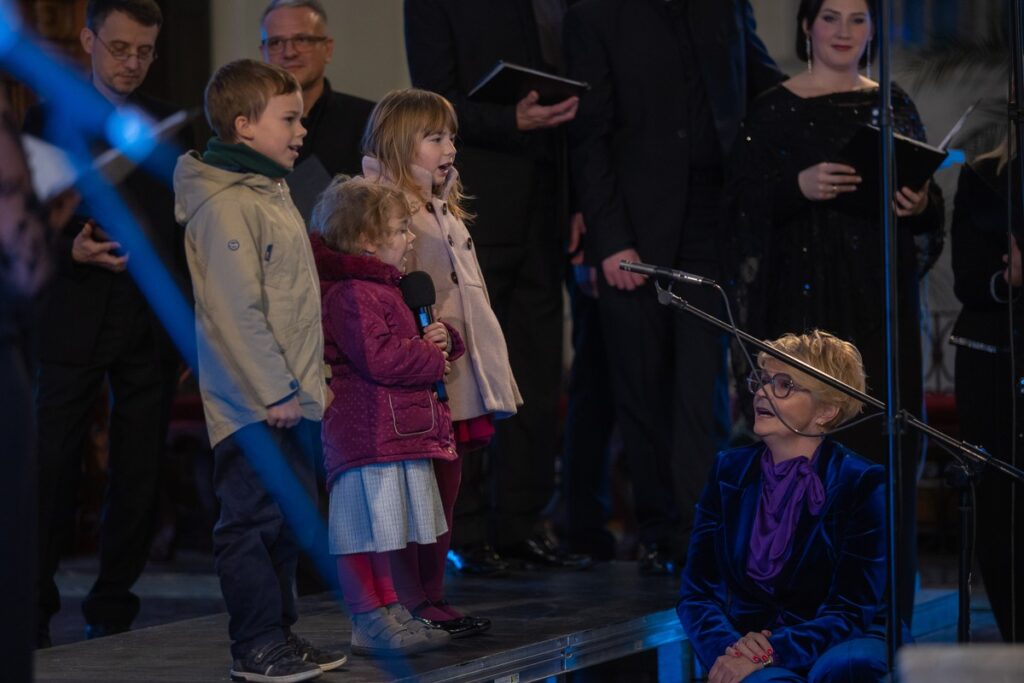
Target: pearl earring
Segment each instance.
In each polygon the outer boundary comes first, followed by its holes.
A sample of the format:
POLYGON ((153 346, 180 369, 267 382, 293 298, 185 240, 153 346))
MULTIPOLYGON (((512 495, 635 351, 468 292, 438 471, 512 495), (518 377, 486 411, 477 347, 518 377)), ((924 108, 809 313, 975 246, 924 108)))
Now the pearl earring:
POLYGON ((807 58, 807 71, 810 73, 813 69, 812 62, 812 58, 811 41, 809 35, 805 34, 805 43, 807 58))

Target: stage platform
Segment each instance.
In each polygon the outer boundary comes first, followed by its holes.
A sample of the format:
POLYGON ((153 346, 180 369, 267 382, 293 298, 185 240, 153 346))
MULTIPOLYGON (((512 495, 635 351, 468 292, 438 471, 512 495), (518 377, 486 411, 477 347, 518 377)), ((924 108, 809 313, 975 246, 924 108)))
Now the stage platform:
MULTIPOLYGON (((522 573, 503 579, 452 578, 448 598, 465 611, 493 619, 493 629, 484 635, 454 641, 447 649, 394 661, 352 657, 344 668, 316 680, 356 683, 396 680, 521 683, 545 679, 647 651, 657 651, 658 681, 688 681, 692 655, 673 609, 677 587, 676 579, 638 577, 635 563, 604 563, 586 571, 522 573)), ((92 641, 79 642, 37 652, 36 681, 121 683, 130 682, 228 681, 227 616, 222 614, 177 622, 92 641)), ((302 598, 297 632, 319 644, 347 648, 351 626, 341 610, 327 595, 302 598)), ((954 591, 922 590, 915 613, 914 635, 926 640, 955 626, 956 596, 954 591)))

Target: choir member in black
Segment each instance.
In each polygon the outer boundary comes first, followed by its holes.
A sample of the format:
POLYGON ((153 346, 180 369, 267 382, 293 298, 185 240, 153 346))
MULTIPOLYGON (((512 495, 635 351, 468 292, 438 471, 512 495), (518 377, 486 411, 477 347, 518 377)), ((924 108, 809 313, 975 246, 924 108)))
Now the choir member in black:
MULTIPOLYGON (((992 456, 1012 462, 1015 450, 1017 467, 1024 465, 1023 446, 1019 438, 1014 450, 1013 438, 1024 423, 1024 397, 1012 398, 1022 381, 1020 331, 1024 322, 1024 309, 1021 305, 1021 255, 1016 239, 1007 236, 1006 201, 1001 190, 1006 185, 1007 151, 1005 143, 1000 149, 978 158, 972 166, 962 170, 955 199, 952 226, 952 258, 955 294, 963 305, 950 340, 956 346, 955 389, 962 438, 969 443, 983 446, 992 456), (1011 354, 1011 339, 1016 340, 1015 354, 1011 354)), ((981 472, 975 491, 977 542, 977 558, 999 631, 1006 642, 1024 642, 1024 597, 1018 592, 1014 603, 1010 580, 1015 568, 1017 577, 1024 575, 1024 485, 1014 485, 1004 475, 990 468, 981 472), (1010 559, 1014 546, 1016 550, 1015 566, 1010 559), (1011 629, 1015 611, 1015 633, 1011 629), (1014 487, 1016 500, 1011 503, 1014 487)))
MULTIPOLYGON (((727 240, 721 219, 723 168, 751 99, 783 78, 756 33, 753 13, 749 1, 705 2, 690 0, 588 0, 572 5, 564 20, 567 75, 592 85, 580 100, 578 115, 569 127, 570 155, 574 188, 586 227, 586 261, 598 268, 598 305, 608 357, 611 392, 631 480, 641 547, 639 569, 646 576, 678 571, 689 544, 695 508, 715 454, 728 440, 728 409, 724 336, 708 324, 660 305, 647 278, 618 269, 620 260, 641 261, 720 279, 727 240)), ((686 290, 686 298, 699 308, 720 314, 721 299, 711 287, 686 290)))
MULTIPOLYGON (((738 294, 743 325, 759 338, 774 338, 785 332, 822 328, 853 342, 863 353, 869 394, 886 399, 885 276, 881 220, 842 210, 833 199, 856 191, 864 176, 879 173, 876 168, 854 168, 834 161, 858 128, 865 124, 878 125, 879 86, 858 71, 870 61, 870 45, 874 32, 875 4, 864 0, 802 0, 797 15, 797 52, 809 68, 769 91, 752 104, 732 160, 728 191, 737 232, 739 264, 738 294)), ((923 398, 918 280, 941 246, 944 201, 936 185, 929 183, 916 191, 904 186, 893 196, 897 215, 900 369, 899 386, 903 408, 920 415, 923 398)), ((902 489, 898 498, 900 565, 900 611, 907 623, 911 620, 916 569, 916 478, 921 449, 919 437, 908 430, 902 437, 902 489)), ((840 437, 845 445, 881 463, 887 459, 887 442, 881 418, 858 426, 840 437)), ((901 88, 891 87, 896 131, 922 141, 926 134, 913 102, 901 88)))

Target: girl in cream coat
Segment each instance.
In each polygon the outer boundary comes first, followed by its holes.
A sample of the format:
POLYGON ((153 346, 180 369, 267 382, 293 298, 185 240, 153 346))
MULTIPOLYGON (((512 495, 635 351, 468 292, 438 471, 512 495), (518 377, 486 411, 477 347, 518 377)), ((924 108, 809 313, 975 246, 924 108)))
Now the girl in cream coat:
POLYGON ((444 562, 450 545, 453 511, 461 477, 462 455, 487 445, 493 433, 493 420, 513 415, 522 401, 510 368, 506 341, 492 309, 472 239, 464 221, 467 217, 457 171, 453 167, 457 121, 454 109, 446 99, 432 92, 410 89, 390 93, 375 106, 364 137, 364 177, 402 189, 411 205, 416 242, 409 269, 426 271, 432 278, 437 295, 434 314, 458 331, 466 346, 466 355, 454 363, 447 384, 456 445, 460 457, 450 462, 434 461, 435 469, 449 531, 432 546, 411 546, 393 556, 393 577, 400 600, 417 616, 436 623, 456 637, 477 633, 489 627, 488 620, 463 616, 443 599, 444 562))

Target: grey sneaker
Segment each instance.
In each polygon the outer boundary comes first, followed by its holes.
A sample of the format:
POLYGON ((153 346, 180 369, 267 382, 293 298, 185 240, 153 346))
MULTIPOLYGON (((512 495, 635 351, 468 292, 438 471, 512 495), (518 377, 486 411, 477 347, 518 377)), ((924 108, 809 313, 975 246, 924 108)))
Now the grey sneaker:
POLYGON ((322 672, 319 666, 313 663, 303 661, 295 652, 291 644, 284 642, 270 643, 248 653, 241 659, 235 659, 229 675, 233 681, 246 681, 258 683, 297 683, 319 677, 322 672))
POLYGON ((433 644, 421 633, 414 633, 396 621, 383 606, 368 612, 353 614, 352 619, 353 628, 352 632, 351 649, 352 654, 371 656, 397 656, 413 654, 433 648, 433 644))
POLYGON ((398 601, 385 607, 389 614, 400 624, 414 633, 422 633, 431 644, 433 648, 443 647, 451 642, 451 637, 448 632, 438 627, 429 624, 414 616, 398 601))

